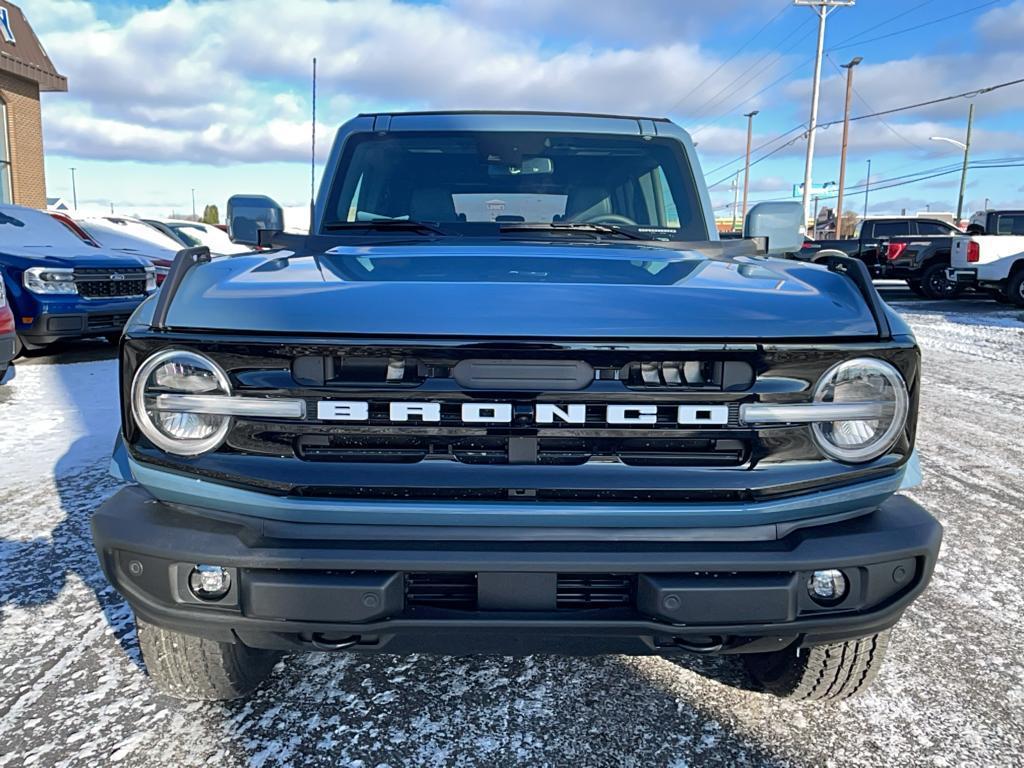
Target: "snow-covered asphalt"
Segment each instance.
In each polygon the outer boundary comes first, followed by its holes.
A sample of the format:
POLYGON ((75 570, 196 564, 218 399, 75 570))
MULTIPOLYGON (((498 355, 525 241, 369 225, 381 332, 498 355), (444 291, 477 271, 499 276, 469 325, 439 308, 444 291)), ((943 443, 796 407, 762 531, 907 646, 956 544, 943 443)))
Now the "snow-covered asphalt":
POLYGON ((1024 326, 1020 311, 981 301, 930 304, 901 297, 894 305, 911 320, 924 352, 924 383, 919 442, 926 482, 911 493, 947 526, 943 552, 931 588, 907 613, 894 635, 886 666, 867 696, 834 707, 796 706, 722 684, 745 682, 736 661, 696 658, 680 663, 656 658, 308 656, 287 657, 259 693, 246 702, 222 705, 180 703, 155 692, 142 670, 131 613, 103 578, 92 550, 88 522, 93 508, 117 488, 105 471, 117 424, 116 363, 101 344, 85 345, 61 358, 30 359, 0 391, 0 766, 103 765, 146 766, 541 766, 890 766, 1020 766, 1024 764, 1024 326))

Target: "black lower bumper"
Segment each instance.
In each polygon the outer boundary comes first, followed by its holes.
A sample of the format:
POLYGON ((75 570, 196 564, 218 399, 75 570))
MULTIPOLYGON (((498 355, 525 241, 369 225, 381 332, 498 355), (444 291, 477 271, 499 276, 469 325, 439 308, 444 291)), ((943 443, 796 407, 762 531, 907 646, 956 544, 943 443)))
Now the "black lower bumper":
POLYGON ((8 365, 13 359, 15 355, 15 334, 12 333, 8 334, 0 334, 0 375, 5 371, 8 365))
POLYGON ((108 500, 93 517, 93 537, 106 575, 142 619, 173 630, 266 648, 455 653, 669 653, 681 650, 730 653, 771 650, 797 642, 808 645, 860 637, 891 627, 930 579, 941 541, 941 525, 922 508, 905 497, 893 497, 872 513, 850 520, 799 530, 778 541, 682 543, 615 541, 611 531, 607 542, 461 541, 454 527, 449 541, 384 540, 341 527, 302 523, 268 527, 263 520, 160 503, 139 487, 129 487, 108 500), (222 565, 230 574, 231 588, 219 601, 203 601, 190 592, 188 578, 194 564, 222 565), (812 570, 841 568, 848 583, 847 595, 833 606, 812 601, 806 586, 812 570))
POLYGON ((39 315, 30 327, 21 331, 22 341, 33 347, 45 346, 62 339, 107 335, 121 332, 135 307, 104 310, 86 313, 61 313, 57 314, 45 313, 39 315))

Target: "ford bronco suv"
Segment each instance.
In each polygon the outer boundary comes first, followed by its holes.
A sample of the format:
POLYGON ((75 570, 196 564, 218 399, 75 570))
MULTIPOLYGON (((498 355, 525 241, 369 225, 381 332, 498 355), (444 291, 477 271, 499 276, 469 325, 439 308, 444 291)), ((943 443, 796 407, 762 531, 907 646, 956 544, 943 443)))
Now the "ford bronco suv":
POLYGON ((261 195, 231 200, 233 237, 265 250, 215 259, 203 247, 180 251, 160 292, 132 317, 121 350, 122 430, 111 467, 128 484, 95 512, 92 532, 105 574, 133 607, 147 671, 163 690, 190 700, 245 696, 268 675, 281 652, 737 654, 763 690, 797 699, 840 699, 860 691, 879 670, 890 629, 930 581, 942 528, 923 508, 897 493, 920 478, 914 447, 920 380, 920 354, 908 326, 880 300, 862 263, 839 255, 819 265, 771 257, 800 247, 802 214, 797 203, 764 203, 748 213, 745 238, 719 242, 696 154, 688 134, 667 120, 587 115, 476 112, 360 115, 338 131, 306 236, 280 233, 281 209, 261 195))

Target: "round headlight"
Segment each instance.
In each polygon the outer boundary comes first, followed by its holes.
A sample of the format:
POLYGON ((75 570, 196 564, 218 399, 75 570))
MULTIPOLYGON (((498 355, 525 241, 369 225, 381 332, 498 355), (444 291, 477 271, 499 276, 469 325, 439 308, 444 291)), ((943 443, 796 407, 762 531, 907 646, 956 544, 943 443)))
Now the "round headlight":
POLYGON ((847 463, 856 463, 869 461, 887 452, 897 440, 905 425, 909 410, 909 397, 906 385, 898 370, 888 363, 872 358, 859 358, 839 363, 827 371, 818 382, 814 394, 814 401, 820 403, 872 403, 878 405, 877 418, 814 423, 812 429, 816 443, 826 456, 847 463))
POLYGON ((164 395, 204 395, 231 396, 230 383, 226 374, 216 363, 199 354, 182 350, 165 350, 147 359, 137 372, 132 385, 132 408, 135 419, 142 433, 157 447, 169 453, 186 456, 193 456, 213 450, 222 443, 230 427, 230 417, 196 412, 164 410, 159 407, 159 396, 164 395))

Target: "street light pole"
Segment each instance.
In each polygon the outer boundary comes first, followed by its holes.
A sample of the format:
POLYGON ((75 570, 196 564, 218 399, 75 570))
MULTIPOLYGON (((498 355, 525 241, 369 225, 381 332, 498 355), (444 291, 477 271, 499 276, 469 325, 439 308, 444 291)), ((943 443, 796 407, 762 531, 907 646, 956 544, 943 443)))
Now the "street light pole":
POLYGON ((871 159, 867 159, 867 177, 864 196, 864 217, 866 220, 868 213, 868 201, 871 178, 871 159))
POLYGON ((76 168, 72 166, 70 169, 72 181, 73 203, 73 207, 77 212, 77 199, 76 180, 75 176, 76 168))
POLYGON ((749 179, 750 160, 752 141, 752 125, 753 119, 759 112, 755 110, 744 115, 748 120, 746 151, 746 157, 744 173, 742 213, 744 222, 746 216, 748 201, 749 179))
POLYGON ((855 0, 794 0, 794 5, 812 7, 818 16, 819 26, 812 90, 811 108, 808 127, 802 202, 805 220, 809 217, 810 195, 812 184, 812 170, 817 122, 820 87, 821 72, 825 35, 826 17, 836 8, 854 5, 855 0))
POLYGON ((838 196, 836 210, 836 239, 842 239, 843 220, 842 222, 845 181, 845 173, 848 144, 849 120, 853 74, 854 67, 861 63, 863 59, 859 55, 841 67, 847 70, 847 76, 841 153, 838 196))
POLYGON ((965 193, 967 172, 968 168, 970 147, 972 133, 974 110, 974 104, 970 103, 969 108, 966 142, 962 142, 958 140, 947 137, 934 136, 929 139, 935 141, 940 141, 952 144, 963 150, 963 162, 957 208, 956 220, 958 226, 962 216, 963 204, 965 193))
POLYGON ((196 211, 195 192, 195 188, 191 188, 192 198, 192 214, 194 220, 196 217, 196 211))

